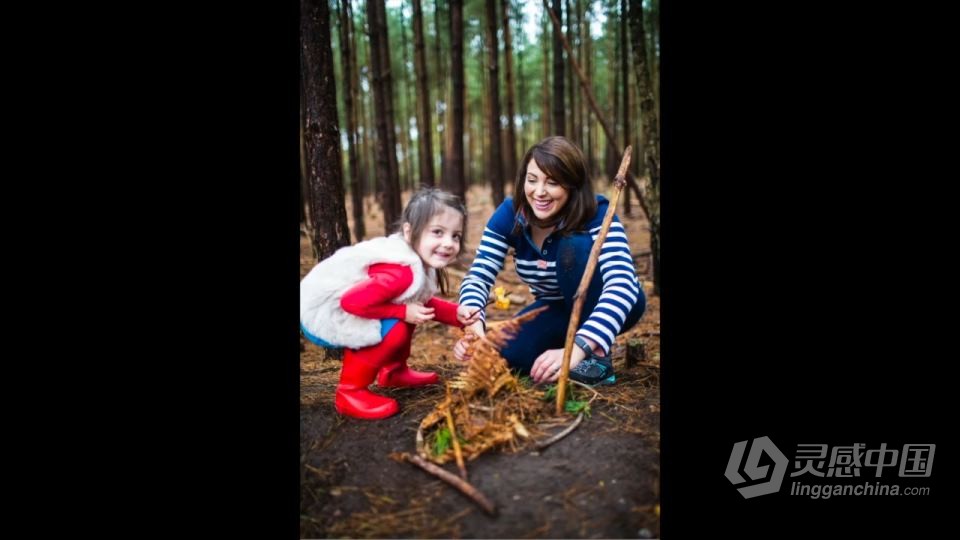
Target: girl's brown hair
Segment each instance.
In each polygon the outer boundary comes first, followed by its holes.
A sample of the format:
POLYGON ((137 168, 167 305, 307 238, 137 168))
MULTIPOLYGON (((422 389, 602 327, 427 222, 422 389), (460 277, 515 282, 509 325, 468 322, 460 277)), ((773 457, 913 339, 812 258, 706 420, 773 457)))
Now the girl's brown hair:
MULTIPOLYGON (((580 148, 563 136, 551 136, 532 146, 525 155, 517 172, 514 189, 513 206, 515 213, 522 211, 528 222, 539 227, 558 226, 554 231, 562 233, 582 230, 596 214, 597 204, 590 180, 587 175, 585 160, 580 148), (547 222, 538 219, 527 201, 524 188, 527 174, 527 168, 531 159, 535 160, 536 164, 547 176, 560 184, 569 194, 568 201, 555 218, 547 222)), ((515 231, 521 226, 517 223, 515 231)))
MULTIPOLYGON (((411 246, 416 246, 433 217, 440 213, 446 208, 450 208, 458 212, 465 218, 466 214, 466 209, 459 197, 439 189, 431 188, 423 188, 413 194, 402 214, 396 228, 402 233, 404 223, 409 223, 411 227, 411 235, 410 242, 411 246)), ((444 268, 438 268, 437 273, 437 279, 441 294, 446 295, 448 291, 447 276, 444 268)), ((460 237, 457 258, 462 255, 464 230, 460 237)))

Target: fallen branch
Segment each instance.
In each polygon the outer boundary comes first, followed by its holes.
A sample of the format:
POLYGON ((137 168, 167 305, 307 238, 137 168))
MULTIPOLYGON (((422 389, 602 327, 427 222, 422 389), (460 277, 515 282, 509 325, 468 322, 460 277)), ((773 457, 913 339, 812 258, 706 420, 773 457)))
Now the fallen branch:
POLYGON ((537 450, 542 450, 563 438, 576 429, 582 421, 584 414, 581 412, 572 424, 562 431, 544 441, 537 444, 536 447, 537 450))
POLYGON ((456 488, 478 505, 488 514, 492 516, 497 516, 497 511, 495 505, 489 499, 473 486, 464 480, 438 466, 431 463, 416 455, 412 455, 408 453, 402 453, 394 456, 395 459, 403 460, 413 464, 444 481, 456 488))

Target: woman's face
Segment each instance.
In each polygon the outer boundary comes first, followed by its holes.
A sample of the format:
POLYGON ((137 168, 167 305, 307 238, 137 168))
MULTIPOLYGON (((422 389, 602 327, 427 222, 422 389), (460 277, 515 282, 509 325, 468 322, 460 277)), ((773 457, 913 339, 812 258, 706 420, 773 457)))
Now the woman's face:
POLYGON ((524 190, 527 201, 538 219, 543 220, 551 219, 563 209, 569 198, 569 191, 544 173, 538 166, 535 159, 530 159, 527 169, 524 190))

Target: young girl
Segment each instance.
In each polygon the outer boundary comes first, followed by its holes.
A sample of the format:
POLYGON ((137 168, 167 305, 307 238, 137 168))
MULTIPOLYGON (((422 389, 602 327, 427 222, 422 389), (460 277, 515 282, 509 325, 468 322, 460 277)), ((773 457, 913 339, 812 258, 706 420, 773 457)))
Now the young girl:
POLYGON ((379 387, 407 387, 438 383, 437 373, 414 371, 407 366, 415 325, 434 319, 445 324, 462 327, 478 321, 480 315, 475 310, 434 297, 437 291, 447 292, 443 268, 455 260, 461 249, 465 208, 456 196, 435 189, 424 189, 413 195, 402 215, 400 231, 386 237, 380 237, 342 248, 312 269, 300 283, 300 321, 305 337, 324 347, 345 347, 340 380, 335 393, 335 409, 342 415, 365 419, 381 419, 395 414, 400 410, 396 400, 370 392, 367 387, 376 379, 379 387))

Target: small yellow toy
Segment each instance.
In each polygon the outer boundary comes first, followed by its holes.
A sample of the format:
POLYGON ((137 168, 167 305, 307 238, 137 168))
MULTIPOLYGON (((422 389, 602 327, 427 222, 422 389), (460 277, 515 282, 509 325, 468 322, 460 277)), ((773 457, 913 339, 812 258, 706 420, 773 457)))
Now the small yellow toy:
POLYGON ((494 289, 494 292, 496 296, 495 307, 498 309, 504 310, 509 309, 510 305, 510 301, 507 296, 508 292, 501 286, 494 289))

